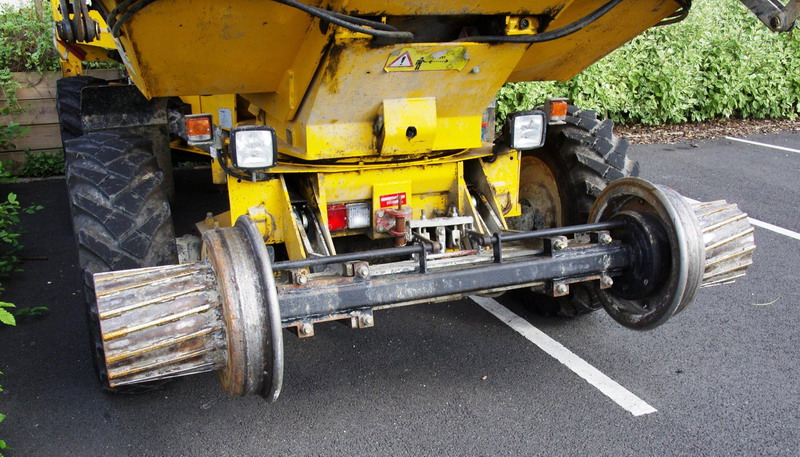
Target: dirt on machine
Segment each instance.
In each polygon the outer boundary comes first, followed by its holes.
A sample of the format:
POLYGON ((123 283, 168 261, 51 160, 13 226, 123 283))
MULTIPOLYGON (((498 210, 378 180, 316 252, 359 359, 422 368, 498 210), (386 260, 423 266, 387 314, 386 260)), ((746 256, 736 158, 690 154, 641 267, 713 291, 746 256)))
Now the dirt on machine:
MULTIPOLYGON (((285 329, 302 338, 314 336, 316 324, 340 319, 356 329, 373 327, 385 308, 457 299, 468 295, 513 293, 529 307, 546 314, 574 317, 602 309, 621 325, 636 330, 654 329, 685 309, 703 286, 726 284, 745 275, 755 249, 752 226, 734 203, 689 201, 672 189, 637 178, 639 167, 627 156, 628 142, 614 135, 612 122, 559 98, 544 100, 539 108, 510 114, 497 132, 493 98, 505 82, 566 80, 646 30, 686 18, 690 0, 393 1, 201 0, 53 0, 54 32, 65 77, 58 82, 57 103, 67 164, 67 184, 74 230, 84 278, 94 360, 102 385, 110 391, 136 391, 173 377, 216 371, 226 393, 277 399, 283 386, 285 329), (197 221, 195 234, 175 234, 171 221, 172 153, 191 153, 210 164, 209 178, 227 195, 229 210, 197 221), (82 75, 84 62, 117 61, 125 66, 126 78, 110 82, 82 75)), ((791 29, 797 16, 796 2, 742 0, 768 27, 778 32, 791 29)))

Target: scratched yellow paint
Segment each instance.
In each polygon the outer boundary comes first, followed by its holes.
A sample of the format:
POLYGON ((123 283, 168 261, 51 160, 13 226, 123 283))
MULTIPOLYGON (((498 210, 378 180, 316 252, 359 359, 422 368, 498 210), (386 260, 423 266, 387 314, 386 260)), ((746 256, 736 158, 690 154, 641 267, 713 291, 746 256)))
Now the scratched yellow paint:
MULTIPOLYGON (((497 154, 493 162, 480 159, 492 154, 492 144, 482 142, 482 116, 504 82, 527 80, 563 80, 571 77, 678 9, 675 0, 628 0, 585 29, 556 40, 533 44, 519 43, 487 44, 455 40, 455 35, 441 42, 382 43, 367 35, 346 30, 279 3, 261 0, 160 0, 147 4, 122 29, 122 35, 115 41, 105 32, 96 43, 76 45, 87 53, 87 59, 103 59, 107 49, 118 48, 133 81, 147 97, 180 96, 197 112, 211 112, 219 123, 220 109, 231 109, 234 127, 238 111, 256 115, 256 122, 275 127, 283 160, 271 171, 274 178, 257 184, 227 177, 232 220, 243 214, 269 215, 259 226, 269 243, 286 243, 291 258, 305 257, 288 190, 298 182, 324 204, 359 201, 374 202, 385 192, 407 193, 415 217, 445 212, 454 203, 461 214, 477 215, 469 193, 477 184, 489 194, 489 199, 506 217, 519 214, 519 153, 512 151, 497 154)), ((534 26, 519 31, 522 17, 531 25, 546 17, 550 30, 566 25, 596 10, 608 0, 486 0, 481 2, 404 0, 306 0, 308 4, 390 21, 394 18, 433 15, 441 17, 494 16, 504 21, 507 34, 537 34, 534 26)), ((64 63, 65 72, 80 73, 80 64, 74 55, 64 63)), ((122 0, 99 0, 109 12, 122 0)), ((51 0, 57 20, 58 0, 51 0)))

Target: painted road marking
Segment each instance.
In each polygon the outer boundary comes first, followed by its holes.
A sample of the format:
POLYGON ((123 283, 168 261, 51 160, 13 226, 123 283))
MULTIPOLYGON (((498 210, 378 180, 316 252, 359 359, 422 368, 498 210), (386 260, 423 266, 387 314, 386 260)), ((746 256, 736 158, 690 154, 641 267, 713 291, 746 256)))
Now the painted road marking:
POLYGON ((757 142, 755 141, 738 138, 734 137, 726 136, 725 138, 729 140, 754 145, 775 149, 789 152, 800 153, 800 150, 786 147, 757 142))
POLYGON ((753 218, 749 218, 749 221, 752 225, 769 230, 782 235, 792 238, 796 240, 800 240, 800 233, 790 230, 759 220, 753 218))
POLYGON ((509 310, 493 299, 471 295, 472 300, 533 343, 595 387, 612 400, 635 416, 639 416, 657 412, 657 410, 559 343, 521 317, 509 310))

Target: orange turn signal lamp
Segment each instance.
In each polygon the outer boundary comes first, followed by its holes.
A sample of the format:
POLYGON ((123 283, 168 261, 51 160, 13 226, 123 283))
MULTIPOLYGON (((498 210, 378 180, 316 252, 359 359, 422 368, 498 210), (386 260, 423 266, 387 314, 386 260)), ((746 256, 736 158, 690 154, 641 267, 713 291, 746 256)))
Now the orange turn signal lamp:
POLYGON ((568 114, 568 102, 566 98, 550 98, 545 101, 545 112, 547 113, 548 123, 555 124, 559 124, 564 122, 568 114))
POLYGON ((189 143, 202 143, 211 141, 213 134, 213 119, 211 114, 196 114, 192 115, 186 115, 185 119, 187 138, 189 143))

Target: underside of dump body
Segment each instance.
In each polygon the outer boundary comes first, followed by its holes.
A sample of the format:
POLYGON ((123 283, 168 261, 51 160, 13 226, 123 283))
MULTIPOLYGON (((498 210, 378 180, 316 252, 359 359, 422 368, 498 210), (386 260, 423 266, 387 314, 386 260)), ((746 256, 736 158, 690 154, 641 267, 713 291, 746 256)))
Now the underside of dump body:
MULTIPOLYGON (((117 390, 204 371, 219 371, 224 389, 231 395, 259 394, 275 400, 282 388, 284 327, 303 337, 313 336, 317 322, 346 319, 355 328, 373 327, 375 309, 517 290, 527 305, 546 313, 574 316, 603 308, 620 324, 638 330, 654 329, 688 306, 701 286, 726 283, 744 275, 755 248, 747 216, 727 202, 690 202, 672 190, 637 178, 638 165, 627 157, 627 142, 613 134, 611 122, 558 98, 545 100, 534 110, 510 114, 501 133, 495 132, 494 95, 508 81, 566 80, 652 26, 678 21, 687 15, 691 3, 677 0, 423 2, 365 1, 298 2, 294 0, 137 0, 113 1, 53 0, 55 30, 65 74, 78 75, 59 81, 58 103, 67 160, 67 181, 81 266, 84 270, 96 365, 106 387, 117 390), (184 237, 176 244, 171 222, 171 150, 180 149, 208 158, 213 180, 227 191, 230 210, 197 221, 198 238, 184 237), (111 58, 125 64, 129 81, 104 81, 81 76, 81 62, 111 58)), ((781 29, 794 13, 781 10, 781 29)))

